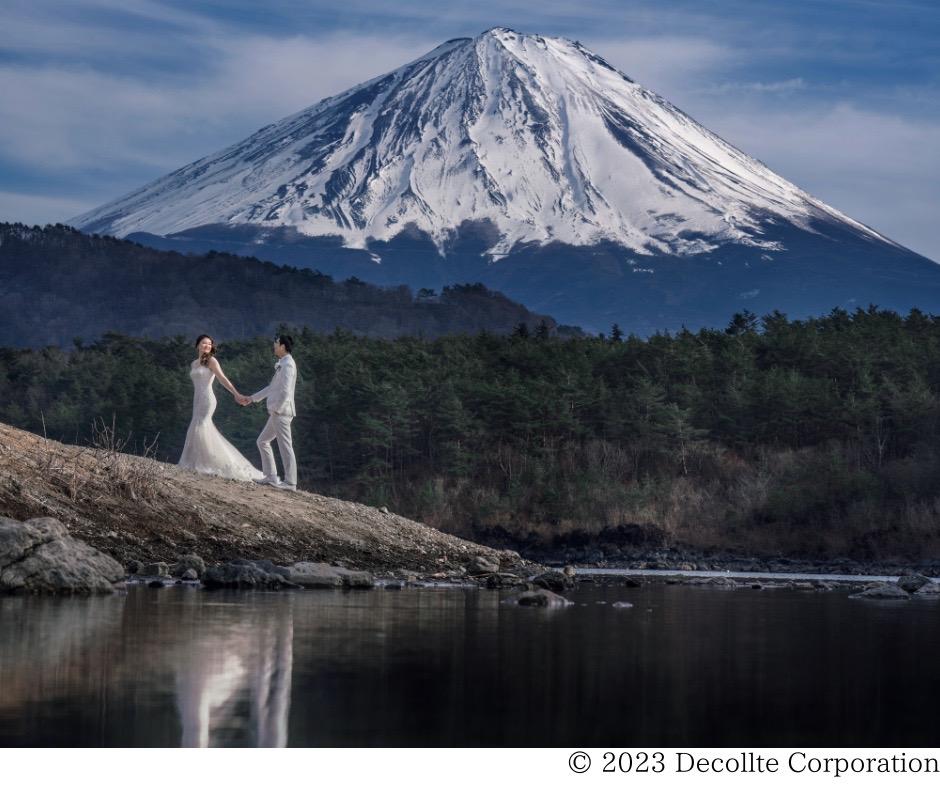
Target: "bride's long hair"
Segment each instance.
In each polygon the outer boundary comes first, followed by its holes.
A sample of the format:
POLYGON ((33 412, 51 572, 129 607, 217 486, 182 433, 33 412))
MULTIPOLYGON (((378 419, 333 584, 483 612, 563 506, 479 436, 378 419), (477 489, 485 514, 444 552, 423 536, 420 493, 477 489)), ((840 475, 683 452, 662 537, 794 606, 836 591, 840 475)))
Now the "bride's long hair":
POLYGON ((201 342, 205 339, 209 339, 211 343, 211 347, 208 353, 200 353, 200 364, 207 367, 210 359, 216 355, 216 345, 214 339, 209 335, 202 334, 195 340, 195 346, 197 350, 201 342))

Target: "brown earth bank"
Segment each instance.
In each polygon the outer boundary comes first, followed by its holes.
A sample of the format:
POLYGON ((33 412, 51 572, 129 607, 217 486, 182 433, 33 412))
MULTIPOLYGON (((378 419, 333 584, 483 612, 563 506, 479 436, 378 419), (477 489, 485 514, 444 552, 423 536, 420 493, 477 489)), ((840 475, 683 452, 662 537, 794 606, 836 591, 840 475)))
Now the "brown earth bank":
POLYGON ((71 446, 0 424, 0 515, 21 521, 39 517, 53 517, 67 526, 70 535, 114 557, 125 566, 131 561, 174 562, 182 555, 196 553, 209 564, 239 559, 267 559, 276 563, 321 562, 382 573, 406 570, 424 574, 460 572, 477 556, 503 567, 539 569, 514 553, 485 547, 380 509, 305 492, 294 493, 192 473, 172 465, 103 448, 71 446))

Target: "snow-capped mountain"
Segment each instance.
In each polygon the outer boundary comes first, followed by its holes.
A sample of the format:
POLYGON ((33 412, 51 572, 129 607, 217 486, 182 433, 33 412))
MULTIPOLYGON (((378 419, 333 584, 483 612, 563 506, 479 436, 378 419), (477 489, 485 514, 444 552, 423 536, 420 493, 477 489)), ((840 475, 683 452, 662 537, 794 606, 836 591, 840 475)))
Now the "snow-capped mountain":
POLYGON ((639 331, 706 322, 706 310, 786 308, 793 312, 880 299, 878 286, 826 262, 834 256, 926 261, 816 199, 712 133, 665 100, 634 82, 577 42, 494 28, 475 38, 450 40, 417 60, 262 129, 240 143, 188 165, 120 199, 72 220, 79 228, 182 249, 225 248, 379 282, 429 286, 478 279, 563 320, 596 326, 618 321, 639 331), (827 281, 804 305, 792 304, 817 273, 827 281), (816 258, 822 269, 779 271, 781 262, 816 258), (774 284, 777 274, 801 277, 800 286, 774 284), (476 235, 471 251, 461 250, 461 238, 476 235), (394 257, 406 237, 410 255, 394 257), (416 253, 415 239, 425 242, 430 251, 416 253), (582 307, 574 307, 572 291, 581 292, 582 307), (720 281, 719 297, 704 295, 720 281), (703 274, 714 281, 701 288, 703 274))
POLYGON ((627 78, 578 43, 495 28, 474 39, 453 39, 413 62, 265 128, 244 141, 187 166, 127 196, 75 220, 81 228, 124 236, 136 230, 165 235, 208 224, 245 224, 294 228, 309 236, 340 234, 347 246, 365 248, 371 239, 389 240, 410 222, 433 238, 441 249, 463 221, 490 220, 499 232, 492 251, 507 253, 516 243, 559 241, 580 246, 612 240, 637 253, 696 253, 728 240, 775 249, 775 241, 762 238, 761 223, 770 215, 804 226, 819 216, 845 221, 862 232, 871 232, 802 191, 701 126, 666 101, 627 78))

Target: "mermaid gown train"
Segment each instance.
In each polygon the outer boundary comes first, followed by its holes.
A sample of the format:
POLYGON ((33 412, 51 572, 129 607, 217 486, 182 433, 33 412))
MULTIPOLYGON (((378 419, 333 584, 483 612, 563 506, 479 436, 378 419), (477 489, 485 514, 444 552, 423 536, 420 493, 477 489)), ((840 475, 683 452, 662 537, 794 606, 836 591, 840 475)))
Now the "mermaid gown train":
POLYGON ((213 388, 215 376, 211 370, 197 361, 189 368, 194 387, 193 412, 179 464, 182 468, 236 480, 253 481, 263 479, 263 473, 252 465, 238 450, 225 439, 215 426, 212 418, 218 403, 213 388))

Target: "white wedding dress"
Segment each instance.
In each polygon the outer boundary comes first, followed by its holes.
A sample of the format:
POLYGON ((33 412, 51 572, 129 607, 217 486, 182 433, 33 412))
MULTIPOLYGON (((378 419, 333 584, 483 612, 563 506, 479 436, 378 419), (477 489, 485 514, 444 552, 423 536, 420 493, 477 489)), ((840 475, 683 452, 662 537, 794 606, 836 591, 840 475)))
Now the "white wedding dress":
POLYGON ((217 406, 217 401, 213 388, 215 376, 211 370, 196 360, 189 368, 194 387, 193 412, 179 464, 182 468, 236 480, 255 481, 263 478, 264 474, 256 468, 233 446, 225 439, 215 426, 212 418, 217 406))

